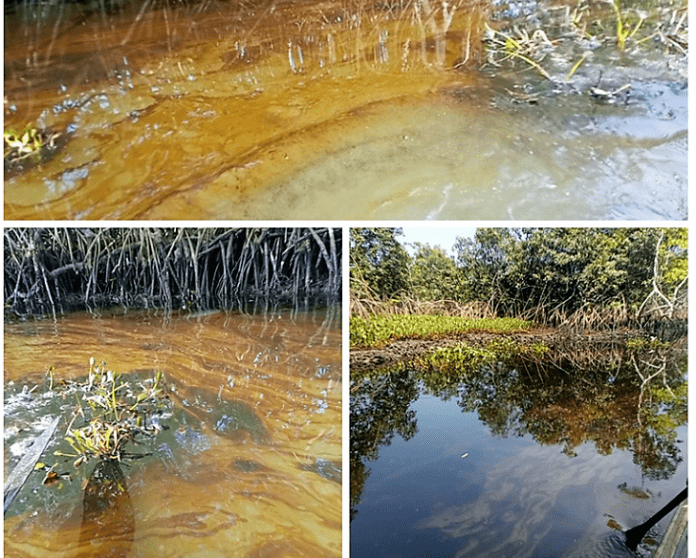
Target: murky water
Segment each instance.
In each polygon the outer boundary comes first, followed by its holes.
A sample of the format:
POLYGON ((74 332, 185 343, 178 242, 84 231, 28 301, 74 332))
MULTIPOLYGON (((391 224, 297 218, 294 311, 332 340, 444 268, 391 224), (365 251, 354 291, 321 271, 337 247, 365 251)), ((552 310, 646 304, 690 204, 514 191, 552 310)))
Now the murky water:
MULTIPOLYGON (((369 381, 354 380, 351 392, 351 557, 389 556, 496 557, 636 557, 626 546, 622 531, 641 524, 681 491, 686 483, 687 428, 685 424, 686 396, 683 392, 680 412, 669 411, 659 419, 658 403, 640 389, 624 366, 611 372, 533 370, 499 365, 466 377, 443 379, 443 371, 426 377, 407 371, 372 377, 369 381)), ((647 534, 639 548, 639 556, 651 556, 670 521, 666 518, 647 534)))
POLYGON ((592 48, 595 62, 584 64, 570 83, 561 79, 580 52, 567 51, 546 60, 554 85, 532 71, 480 70, 484 58, 480 40, 497 7, 473 0, 437 4, 422 0, 416 3, 296 2, 203 3, 176 9, 135 2, 110 15, 69 5, 43 19, 21 10, 6 18, 5 127, 41 126, 62 134, 51 158, 21 172, 11 170, 5 183, 5 214, 9 219, 181 219, 371 218, 416 219, 522 218, 679 219, 686 218, 687 96, 685 58, 662 52, 626 52, 617 57, 615 47, 592 48), (632 83, 632 96, 604 102, 586 94, 590 82, 609 90, 632 83))
POLYGON ((5 556, 123 556, 341 556, 341 369, 340 314, 333 310, 304 313, 275 312, 262 316, 214 313, 202 316, 163 318, 140 313, 117 316, 72 315, 55 321, 5 325, 5 474, 15 466, 29 439, 44 427, 47 413, 56 412, 55 403, 46 403, 43 367, 53 364, 56 379, 84 379, 90 356, 107 361, 109 369, 145 378, 159 368, 172 390, 173 416, 161 418, 166 428, 155 439, 129 449, 137 453, 153 452, 148 458, 124 461, 121 472, 94 473, 85 494, 80 487, 81 478, 68 460, 51 456, 65 430, 67 419, 63 420, 43 459, 61 463, 59 470, 73 470, 73 481, 50 487, 40 485, 44 472, 33 472, 5 518, 5 556), (96 474, 111 480, 96 495, 92 488, 96 474), (22 386, 42 385, 28 396, 21 396, 22 386), (106 510, 103 501, 113 502, 106 510))

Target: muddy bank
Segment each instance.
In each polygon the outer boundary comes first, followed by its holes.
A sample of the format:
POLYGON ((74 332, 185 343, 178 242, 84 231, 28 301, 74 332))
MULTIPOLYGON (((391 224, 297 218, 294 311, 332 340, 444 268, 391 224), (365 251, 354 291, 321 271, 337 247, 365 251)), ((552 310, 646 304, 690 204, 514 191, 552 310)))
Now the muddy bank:
POLYGON ((495 340, 508 339, 522 346, 530 346, 536 343, 543 343, 552 351, 566 351, 580 345, 613 345, 625 343, 629 339, 643 336, 642 332, 628 330, 604 332, 586 332, 580 333, 547 329, 536 329, 528 332, 509 334, 479 333, 462 334, 445 338, 431 339, 399 339, 384 347, 365 349, 351 349, 350 358, 350 372, 374 370, 394 365, 400 362, 408 362, 436 348, 454 346, 463 342, 474 347, 483 347, 495 340))

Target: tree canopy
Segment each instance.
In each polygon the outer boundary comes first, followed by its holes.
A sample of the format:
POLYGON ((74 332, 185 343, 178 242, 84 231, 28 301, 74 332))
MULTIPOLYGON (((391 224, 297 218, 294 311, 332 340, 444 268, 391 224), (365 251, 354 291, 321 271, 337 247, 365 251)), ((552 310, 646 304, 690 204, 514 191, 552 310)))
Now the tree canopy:
POLYGON ((626 315, 672 317, 680 310, 685 310, 688 276, 688 241, 686 228, 479 228, 473 238, 458 238, 454 247, 455 257, 449 257, 442 248, 416 243, 414 256, 410 256, 397 240, 402 230, 384 228, 374 229, 360 228, 351 231, 351 287, 354 294, 359 280, 362 295, 368 292, 382 300, 408 296, 422 300, 454 300, 463 304, 485 300, 500 315, 566 315, 591 307, 622 307, 626 315))

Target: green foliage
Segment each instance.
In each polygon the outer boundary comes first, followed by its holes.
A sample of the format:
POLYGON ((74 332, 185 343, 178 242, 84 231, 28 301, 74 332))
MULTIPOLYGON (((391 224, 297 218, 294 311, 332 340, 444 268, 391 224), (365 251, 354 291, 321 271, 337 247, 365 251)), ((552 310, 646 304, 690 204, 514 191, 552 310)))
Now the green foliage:
POLYGON ((445 251, 438 247, 433 248, 426 244, 416 243, 416 253, 411 264, 410 289, 414 296, 420 300, 460 300, 462 292, 461 274, 454 260, 446 255, 445 251))
POLYGON ((480 228, 473 239, 459 238, 454 247, 455 257, 450 259, 441 248, 416 243, 415 256, 411 259, 396 240, 400 229, 373 229, 353 229, 351 241, 351 294, 359 298, 385 300, 410 296, 420 301, 453 301, 462 305, 474 302, 485 304, 499 316, 527 317, 542 322, 557 324, 573 315, 581 316, 585 323, 615 323, 635 317, 644 309, 648 311, 666 299, 675 307, 684 309, 686 297, 688 270, 688 245, 686 228, 480 228), (652 291, 657 302, 648 306, 644 303, 652 291))
POLYGON ((491 363, 498 359, 496 351, 487 347, 472 347, 465 344, 459 344, 455 346, 437 348, 418 358, 417 365, 426 369, 442 371, 472 372, 484 365, 491 363))
POLYGON ((632 25, 628 23, 626 13, 622 12, 618 0, 613 0, 612 7, 617 20, 616 27, 616 33, 617 45, 621 51, 625 50, 626 42, 627 40, 635 35, 640 28, 644 20, 643 16, 639 17, 637 22, 632 25))
POLYGON ((628 339, 626 342, 626 349, 631 352, 642 352, 669 348, 669 343, 661 341, 656 338, 647 339, 642 337, 628 339))
POLYGON ((524 354, 542 356, 548 352, 549 348, 540 341, 530 346, 523 345, 509 338, 501 338, 492 341, 483 347, 474 347, 463 343, 454 346, 444 347, 439 347, 418 358, 415 363, 421 373, 426 374, 432 371, 448 374, 455 373, 459 374, 476 372, 483 366, 506 360, 516 355, 524 354))
POLYGON ((395 298, 407 293, 409 289, 409 268, 410 258, 408 254, 395 237, 401 233, 400 229, 382 228, 359 228, 351 229, 350 248, 350 261, 351 291, 362 296, 373 296, 379 299, 384 300, 395 298))
POLYGON ((449 316, 418 315, 412 316, 397 315, 395 316, 373 316, 368 319, 352 317, 350 321, 350 343, 352 347, 360 346, 367 347, 378 345, 393 339, 410 337, 415 338, 426 338, 477 331, 487 331, 499 333, 510 333, 527 330, 530 322, 513 318, 492 318, 472 319, 449 316))
MULTIPOLYGON (((520 315, 540 307, 572 313, 590 305, 607 306, 622 299, 628 307, 637 307, 649 293, 652 283, 654 259, 662 229, 592 228, 524 228, 519 229, 478 229, 474 241, 460 241, 456 246, 458 263, 470 284, 469 295, 481 300, 493 300, 501 313, 508 315, 520 315)), ((687 275, 686 229, 667 229, 668 242, 663 242, 661 259, 665 262, 659 281, 675 284, 687 275)))
POLYGON ((673 288, 683 281, 688 275, 688 230, 684 228, 676 228, 672 229, 666 229, 662 244, 660 248, 660 257, 662 261, 662 279, 665 283, 667 287, 673 288))

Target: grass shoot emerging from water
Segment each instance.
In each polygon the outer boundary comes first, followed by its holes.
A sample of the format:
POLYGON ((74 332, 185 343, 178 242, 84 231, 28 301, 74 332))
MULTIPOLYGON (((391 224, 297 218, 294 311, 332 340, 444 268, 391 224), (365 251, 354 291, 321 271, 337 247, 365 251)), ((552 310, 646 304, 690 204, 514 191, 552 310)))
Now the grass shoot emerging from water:
POLYGON ((507 334, 525 331, 529 328, 530 323, 524 320, 513 318, 483 318, 475 319, 438 315, 393 315, 391 316, 373 316, 369 318, 352 317, 350 321, 350 341, 351 347, 374 347, 399 338, 428 338, 472 332, 486 332, 507 334))
POLYGON ((641 26, 645 18, 642 14, 639 14, 639 19, 634 25, 630 25, 627 21, 626 14, 622 13, 619 3, 619 0, 613 0, 612 6, 617 19, 616 28, 616 35, 618 48, 623 52, 625 49, 627 40, 635 35, 641 26))

